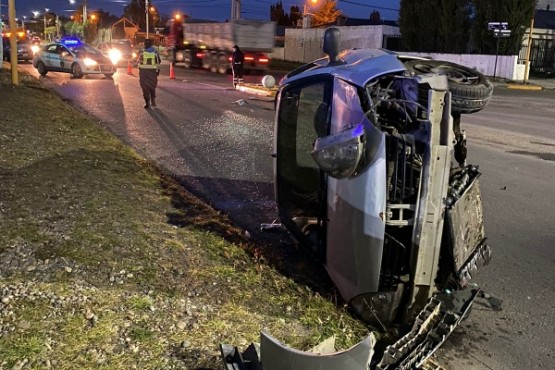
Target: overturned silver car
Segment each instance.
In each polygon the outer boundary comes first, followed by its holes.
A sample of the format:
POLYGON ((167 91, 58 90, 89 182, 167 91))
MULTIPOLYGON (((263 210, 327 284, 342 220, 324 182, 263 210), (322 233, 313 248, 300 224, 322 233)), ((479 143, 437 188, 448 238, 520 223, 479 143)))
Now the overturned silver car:
POLYGON ((473 69, 451 63, 399 55, 385 50, 354 49, 339 53, 339 30, 331 27, 325 33, 324 50, 329 56, 295 69, 281 81, 276 103, 275 168, 275 195, 282 222, 299 241, 321 258, 329 274, 343 297, 364 320, 380 328, 409 324, 409 329, 382 353, 374 355, 371 335, 350 350, 326 355, 304 353, 283 346, 267 333, 262 332, 260 348, 252 348, 241 355, 233 346, 222 346, 222 353, 228 369, 300 370, 313 369, 417 369, 443 342, 465 316, 480 290, 469 282, 477 269, 489 262, 491 253, 484 232, 478 166, 466 164, 466 137, 460 125, 462 114, 477 112, 485 107, 493 93, 493 87, 485 77, 473 69))

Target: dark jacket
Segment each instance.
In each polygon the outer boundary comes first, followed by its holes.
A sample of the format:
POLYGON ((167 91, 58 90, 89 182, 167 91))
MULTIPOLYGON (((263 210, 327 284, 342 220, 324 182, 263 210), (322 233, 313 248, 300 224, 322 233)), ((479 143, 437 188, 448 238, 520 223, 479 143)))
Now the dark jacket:
POLYGON ((235 65, 237 64, 242 65, 244 62, 244 54, 240 49, 238 46, 234 46, 235 50, 232 54, 232 64, 235 65))

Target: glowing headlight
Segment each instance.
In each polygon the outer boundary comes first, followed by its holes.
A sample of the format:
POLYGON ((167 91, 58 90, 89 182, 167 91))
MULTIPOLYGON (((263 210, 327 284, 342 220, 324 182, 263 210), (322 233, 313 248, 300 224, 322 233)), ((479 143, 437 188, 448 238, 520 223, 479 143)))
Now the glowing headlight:
POLYGON ((110 59, 114 65, 118 64, 118 63, 122 58, 122 54, 119 50, 115 49, 110 49, 110 52, 109 50, 108 55, 110 59))
POLYGON ((137 58, 137 54, 134 50, 132 53, 132 58, 135 59, 137 58))
POLYGON ((94 60, 90 58, 85 58, 83 61, 86 66, 89 67, 94 66, 98 64, 97 61, 94 60))
POLYGON ((32 44, 31 49, 33 53, 37 53, 40 49, 41 48, 37 45, 33 45, 32 44))
POLYGON ((348 177, 354 174, 362 157, 364 146, 364 131, 363 127, 360 123, 358 126, 335 134, 317 139, 314 145, 314 149, 312 153, 313 158, 320 168, 331 177, 339 179, 348 177))

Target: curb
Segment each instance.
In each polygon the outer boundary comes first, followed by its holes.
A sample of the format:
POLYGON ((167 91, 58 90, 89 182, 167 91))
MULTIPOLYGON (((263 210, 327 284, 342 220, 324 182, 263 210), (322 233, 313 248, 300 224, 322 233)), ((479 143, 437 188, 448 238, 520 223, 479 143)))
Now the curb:
POLYGON ((272 89, 266 88, 260 84, 250 84, 246 83, 248 84, 241 84, 236 86, 236 89, 240 91, 258 95, 269 97, 275 97, 278 90, 275 88, 272 89))
POLYGON ((525 85, 511 84, 507 84, 507 88, 511 89, 522 90, 527 90, 536 91, 541 90, 544 88, 542 86, 534 85, 525 85))

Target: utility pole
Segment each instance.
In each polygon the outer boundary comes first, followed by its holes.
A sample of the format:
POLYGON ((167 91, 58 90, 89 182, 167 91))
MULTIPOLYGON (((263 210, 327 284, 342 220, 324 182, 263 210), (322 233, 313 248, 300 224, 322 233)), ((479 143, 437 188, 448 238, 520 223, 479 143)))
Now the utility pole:
POLYGON ((83 3, 83 25, 85 25, 87 21, 87 4, 86 0, 84 0, 83 3))
POLYGON ((45 8, 44 10, 45 10, 43 18, 44 22, 44 31, 43 29, 44 36, 45 41, 46 39, 46 35, 47 35, 46 31, 47 27, 47 14, 49 10, 49 8, 45 8))
POLYGON ((232 20, 241 18, 241 0, 232 0, 231 9, 231 18, 232 20))
MULTIPOLYGON (((3 61, 4 59, 3 54, 4 52, 3 47, 3 43, 4 42, 0 43, 0 70, 2 69, 3 65, 3 61)), ((4 33, 3 32, 2 12, 2 4, 1 0, 0 1, 0 34, 4 33)))
POLYGON ((146 26, 146 39, 150 38, 149 37, 149 10, 148 0, 145 0, 145 8, 146 26))
POLYGON ((12 86, 19 86, 18 74, 18 70, 17 45, 17 24, 15 20, 15 13, 16 15, 15 6, 15 0, 8 0, 9 9, 8 10, 9 21, 11 33, 10 38, 10 58, 11 68, 12 86))
POLYGON ((526 56, 525 64, 524 81, 525 84, 528 83, 529 68, 530 62, 530 58, 532 43, 534 24, 534 14, 532 17, 528 38, 526 56))

